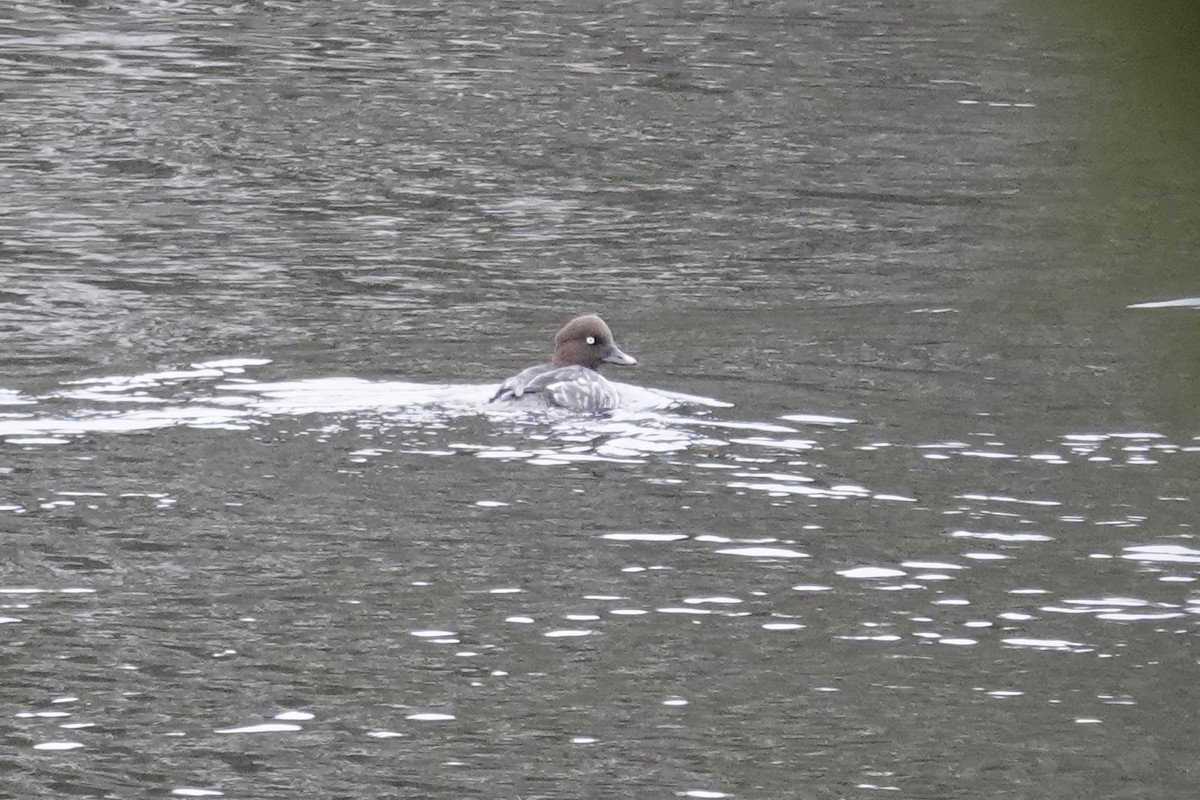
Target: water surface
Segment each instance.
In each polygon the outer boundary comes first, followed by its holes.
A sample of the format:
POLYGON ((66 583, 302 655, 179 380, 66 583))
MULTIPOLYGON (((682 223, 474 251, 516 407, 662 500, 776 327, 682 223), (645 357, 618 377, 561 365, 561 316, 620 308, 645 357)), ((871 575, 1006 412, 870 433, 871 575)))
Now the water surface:
POLYGON ((1194 80, 1162 63, 1188 43, 1103 5, 1085 15, 1012 4, 468 4, 18 4, 0 14, 0 333, 0 626, 5 679, 0 694, 0 796, 455 797, 1184 797, 1195 783, 1196 487, 1196 169, 1194 80), (584 310, 601 312, 640 367, 610 371, 627 403, 608 417, 514 411, 485 402, 502 378, 545 357, 556 326, 584 310))

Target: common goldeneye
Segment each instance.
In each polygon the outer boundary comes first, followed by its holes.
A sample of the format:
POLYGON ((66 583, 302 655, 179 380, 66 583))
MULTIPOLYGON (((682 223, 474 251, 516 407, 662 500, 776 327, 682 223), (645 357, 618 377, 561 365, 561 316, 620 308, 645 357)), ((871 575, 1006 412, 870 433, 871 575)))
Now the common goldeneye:
POLYGON ((587 413, 602 413, 615 409, 621 401, 617 389, 596 371, 605 362, 622 365, 636 365, 637 360, 618 349, 607 324, 598 315, 590 314, 574 318, 556 334, 554 354, 550 363, 527 368, 504 382, 490 401, 509 400, 532 394, 537 395, 552 405, 587 413))

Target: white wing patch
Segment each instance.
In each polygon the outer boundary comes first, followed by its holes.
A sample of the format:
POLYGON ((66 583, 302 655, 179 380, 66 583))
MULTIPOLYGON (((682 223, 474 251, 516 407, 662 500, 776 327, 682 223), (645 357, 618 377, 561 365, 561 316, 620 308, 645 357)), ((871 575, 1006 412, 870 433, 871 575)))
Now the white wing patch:
POLYGON ((584 373, 569 379, 553 382, 547 385, 545 390, 554 404, 567 408, 584 411, 600 412, 614 409, 619 404, 619 397, 613 387, 605 381, 597 380, 597 376, 584 373))

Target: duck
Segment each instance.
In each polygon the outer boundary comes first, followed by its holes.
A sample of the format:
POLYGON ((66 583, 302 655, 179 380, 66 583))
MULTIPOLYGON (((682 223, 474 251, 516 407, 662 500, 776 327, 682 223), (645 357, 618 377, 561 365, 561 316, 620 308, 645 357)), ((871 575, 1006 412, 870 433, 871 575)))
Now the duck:
POLYGON ((620 395, 616 388, 597 371, 605 363, 626 366, 636 365, 638 361, 617 346, 610 328, 598 314, 585 314, 571 319, 556 333, 553 353, 550 362, 526 368, 502 383, 489 402, 514 402, 531 396, 549 405, 583 413, 598 414, 614 411, 620 404, 620 395))

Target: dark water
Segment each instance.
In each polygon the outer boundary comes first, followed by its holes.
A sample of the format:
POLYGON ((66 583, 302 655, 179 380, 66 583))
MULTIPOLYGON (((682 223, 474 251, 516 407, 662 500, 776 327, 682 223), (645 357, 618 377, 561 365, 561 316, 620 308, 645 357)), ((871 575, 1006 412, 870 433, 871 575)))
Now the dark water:
POLYGON ((1115 4, 739 3, 24 3, 0 11, 0 797, 328 797, 1155 798, 1191 796, 1197 779, 1197 490, 1200 431, 1196 255, 1200 250, 1195 13, 1178 3, 1145 20, 1115 4), (618 372, 627 407, 606 418, 511 413, 483 402, 499 380, 542 357, 565 317, 599 310, 642 365, 618 372))

